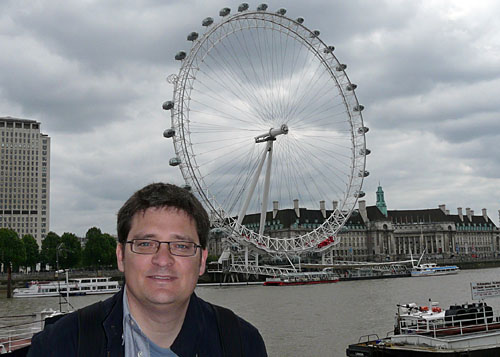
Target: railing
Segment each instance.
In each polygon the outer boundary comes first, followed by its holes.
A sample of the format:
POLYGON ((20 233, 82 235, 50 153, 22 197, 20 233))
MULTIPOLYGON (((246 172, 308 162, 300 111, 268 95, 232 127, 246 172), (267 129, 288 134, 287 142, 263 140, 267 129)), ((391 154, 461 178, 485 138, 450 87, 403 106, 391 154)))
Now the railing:
POLYGON ((400 334, 406 334, 431 335, 435 338, 439 336, 464 334, 481 331, 500 330, 500 317, 492 312, 481 307, 478 309, 471 309, 463 313, 451 314, 441 319, 431 320, 427 320, 420 318, 417 320, 410 320, 404 316, 400 316, 399 326, 400 334))
POLYGON ((376 334, 369 334, 367 335, 363 335, 359 337, 358 342, 359 343, 360 343, 364 340, 366 342, 372 341, 373 340, 372 336, 373 338, 374 336, 375 340, 379 340, 379 336, 376 334))
POLYGON ((26 325, 22 328, 7 329, 1 328, 0 331, 0 354, 8 353, 31 344, 31 339, 34 334, 40 331, 40 328, 33 327, 37 324, 33 322, 19 325, 17 326, 26 325))

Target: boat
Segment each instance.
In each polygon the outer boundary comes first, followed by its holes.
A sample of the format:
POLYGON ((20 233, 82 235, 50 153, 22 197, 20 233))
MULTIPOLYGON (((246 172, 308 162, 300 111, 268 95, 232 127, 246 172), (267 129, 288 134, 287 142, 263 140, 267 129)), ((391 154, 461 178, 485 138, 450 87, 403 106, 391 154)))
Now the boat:
POLYGON ((457 274, 460 270, 458 266, 453 265, 445 266, 439 266, 435 263, 424 263, 413 267, 411 271, 411 277, 431 276, 457 274))
POLYGON ((13 297, 18 298, 46 297, 55 296, 59 296, 59 311, 54 310, 49 308, 36 313, 12 316, 2 316, 0 328, 0 354, 15 352, 12 354, 22 356, 26 355, 28 349, 31 344, 31 339, 34 334, 44 329, 46 325, 53 323, 66 314, 74 310, 74 308, 69 301, 69 296, 79 295, 110 294, 118 292, 121 289, 117 281, 111 281, 111 277, 98 277, 80 278, 68 279, 68 270, 59 270, 55 273, 66 273, 66 277, 65 281, 31 281, 26 288, 18 288, 13 290, 13 297), (67 306, 67 311, 63 312, 61 298, 67 306))
POLYGON ((13 290, 13 298, 51 297, 63 295, 67 295, 71 296, 80 295, 109 294, 119 292, 120 288, 118 281, 111 281, 111 277, 91 277, 89 278, 76 278, 65 281, 31 281, 26 288, 17 288, 13 290))
POLYGON ((330 271, 321 271, 317 272, 302 272, 284 273, 280 275, 271 278, 267 278, 263 285, 266 286, 275 286, 298 285, 318 284, 329 283, 334 283, 339 281, 339 276, 330 271))
POLYGON ((460 270, 458 266, 454 265, 443 266, 439 266, 435 263, 420 263, 425 253, 425 249, 421 256, 416 265, 413 264, 413 257, 412 260, 412 268, 410 273, 412 277, 433 276, 455 274, 457 274, 460 270))
POLYGON ((398 356, 428 357, 436 355, 440 357, 463 356, 479 356, 483 357, 500 355, 500 316, 489 306, 483 301, 450 306, 447 310, 440 308, 437 303, 429 301, 428 305, 420 306, 414 303, 398 305, 394 330, 385 338, 380 339, 377 335, 362 336, 356 344, 349 345, 346 351, 347 356, 368 357, 398 356))
POLYGON ((27 350, 31 344, 31 339, 34 334, 41 331, 47 325, 56 321, 61 317, 65 315, 65 313, 48 308, 37 313, 12 316, 2 316, 2 326, 0 326, 0 355, 10 353, 21 356, 26 355, 27 350))

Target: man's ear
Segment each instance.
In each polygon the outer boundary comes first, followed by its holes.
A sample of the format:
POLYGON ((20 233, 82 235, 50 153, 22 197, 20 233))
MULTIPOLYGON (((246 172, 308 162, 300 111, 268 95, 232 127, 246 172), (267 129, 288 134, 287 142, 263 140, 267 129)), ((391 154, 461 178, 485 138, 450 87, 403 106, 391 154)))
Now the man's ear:
POLYGON ((203 275, 205 271, 206 267, 206 262, 208 255, 208 250, 206 249, 202 249, 201 252, 201 260, 200 265, 199 276, 203 275))
POLYGON ((124 259, 125 253, 124 248, 125 250, 125 244, 119 243, 118 243, 116 247, 116 254, 118 269, 122 272, 124 272, 124 259))

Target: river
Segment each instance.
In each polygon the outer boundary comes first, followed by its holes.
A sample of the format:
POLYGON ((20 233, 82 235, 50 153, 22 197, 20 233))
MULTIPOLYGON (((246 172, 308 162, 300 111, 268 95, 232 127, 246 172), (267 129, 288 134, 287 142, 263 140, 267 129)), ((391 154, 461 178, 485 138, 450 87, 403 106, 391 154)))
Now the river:
MULTIPOLYGON (((252 286, 208 287, 197 287, 196 292, 199 296, 207 300, 230 308, 257 327, 263 336, 270 356, 329 356, 338 357, 345 356, 345 350, 348 344, 357 342, 360 336, 374 333, 383 338, 392 328, 397 304, 411 302, 426 305, 429 299, 440 302, 440 306, 447 308, 450 304, 471 302, 470 282, 499 280, 500 268, 490 269, 463 270, 456 275, 430 277, 382 279, 378 280, 344 281, 333 284, 276 287, 252 286)), ((33 312, 48 307, 59 309, 58 298, 7 299, 1 295, 0 300, 0 316, 33 312)), ((103 298, 103 296, 70 297, 71 304, 76 308, 85 306, 103 298)), ((486 301, 496 309, 500 309, 500 298, 486 301)))

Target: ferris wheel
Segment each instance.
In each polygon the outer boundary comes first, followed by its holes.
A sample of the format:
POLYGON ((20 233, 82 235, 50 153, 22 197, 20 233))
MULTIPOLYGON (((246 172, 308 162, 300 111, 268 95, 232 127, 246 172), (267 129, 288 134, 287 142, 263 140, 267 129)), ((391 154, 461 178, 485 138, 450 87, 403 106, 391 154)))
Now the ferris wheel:
MULTIPOLYGON (((170 160, 170 165, 179 166, 186 183, 211 212, 212 224, 230 231, 232 238, 253 248, 270 253, 298 253, 322 250, 335 243, 337 234, 349 217, 359 197, 363 197, 362 184, 368 173, 365 169, 367 153, 365 135, 368 130, 364 125, 362 115, 363 106, 359 104, 355 92, 356 85, 351 83, 346 73, 346 65, 340 62, 334 54, 334 47, 326 44, 319 38, 320 32, 306 27, 303 18, 289 19, 284 8, 272 13, 263 3, 254 11, 244 2, 233 15, 228 7, 220 10, 220 22, 208 17, 203 20, 204 34, 192 32, 186 38, 193 43, 189 51, 179 51, 174 58, 182 63, 179 73, 169 76, 168 81, 174 85, 173 99, 165 102, 163 108, 171 111, 171 126, 163 135, 173 140, 176 157, 170 160), (299 204, 301 209, 322 210, 325 218, 317 222, 307 222, 308 231, 292 237, 268 233, 271 226, 278 229, 284 225, 273 217, 273 209, 292 209, 299 204), (256 219, 249 221, 243 219, 250 216, 256 219)), ((288 224, 298 225, 299 219, 288 224)))

